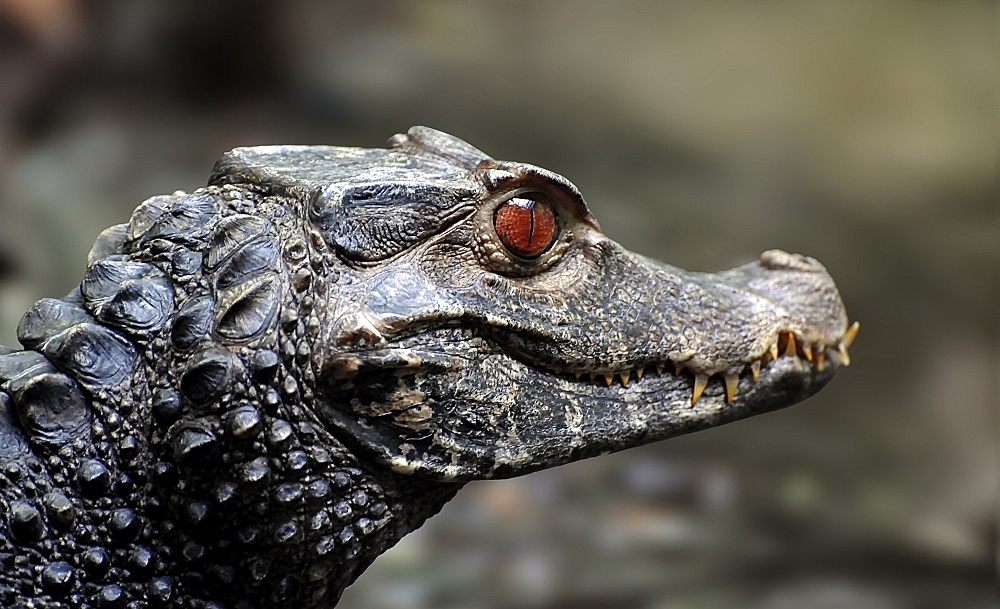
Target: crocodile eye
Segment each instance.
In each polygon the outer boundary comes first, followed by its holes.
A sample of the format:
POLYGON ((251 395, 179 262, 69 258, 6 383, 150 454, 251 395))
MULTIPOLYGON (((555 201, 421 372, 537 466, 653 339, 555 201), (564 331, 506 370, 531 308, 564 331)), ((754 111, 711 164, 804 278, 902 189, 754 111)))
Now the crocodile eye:
POLYGON ((494 228, 500 240, 506 248, 519 257, 529 259, 536 258, 549 249, 556 237, 556 224, 555 215, 550 204, 541 198, 516 197, 508 200, 498 207, 494 214, 494 228))

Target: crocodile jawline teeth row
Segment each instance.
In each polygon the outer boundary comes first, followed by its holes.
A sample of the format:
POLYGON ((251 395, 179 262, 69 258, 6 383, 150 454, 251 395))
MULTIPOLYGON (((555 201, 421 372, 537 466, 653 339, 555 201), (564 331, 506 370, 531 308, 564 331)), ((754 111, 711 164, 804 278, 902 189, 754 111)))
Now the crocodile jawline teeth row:
MULTIPOLYGON (((781 357, 796 357, 814 364, 819 371, 824 370, 828 361, 834 361, 843 366, 849 366, 851 362, 848 349, 855 339, 861 325, 856 320, 846 331, 839 341, 833 344, 812 343, 805 341, 794 332, 780 332, 778 338, 763 355, 744 365, 741 369, 720 374, 724 383, 726 403, 732 402, 736 395, 740 376, 748 369, 753 381, 758 380, 762 366, 781 357)), ((652 364, 621 370, 581 371, 549 367, 558 374, 570 374, 579 381, 586 374, 591 381, 602 380, 606 386, 611 386, 617 378, 623 387, 627 388, 633 378, 637 381, 653 370, 658 374, 662 375, 668 367, 672 367, 675 376, 685 372, 694 377, 691 400, 692 406, 700 399, 712 375, 705 374, 689 370, 684 361, 652 364)))

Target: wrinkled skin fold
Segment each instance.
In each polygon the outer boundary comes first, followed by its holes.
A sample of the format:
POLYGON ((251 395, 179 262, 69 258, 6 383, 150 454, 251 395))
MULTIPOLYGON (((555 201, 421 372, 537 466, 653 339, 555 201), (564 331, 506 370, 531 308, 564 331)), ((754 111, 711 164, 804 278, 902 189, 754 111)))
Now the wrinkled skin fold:
POLYGON ((333 607, 347 586, 383 551, 440 509, 467 480, 509 477, 714 426, 791 405, 819 391, 849 359, 847 351, 856 334, 830 275, 812 258, 771 249, 753 263, 718 273, 692 273, 630 252, 605 236, 574 185, 559 175, 528 164, 497 161, 457 138, 417 126, 390 139, 387 149, 289 146, 238 148, 218 161, 206 189, 151 198, 139 206, 128 223, 109 228, 95 242, 81 286, 62 299, 42 299, 26 313, 17 330, 24 350, 0 350, 0 605, 61 607, 333 607))

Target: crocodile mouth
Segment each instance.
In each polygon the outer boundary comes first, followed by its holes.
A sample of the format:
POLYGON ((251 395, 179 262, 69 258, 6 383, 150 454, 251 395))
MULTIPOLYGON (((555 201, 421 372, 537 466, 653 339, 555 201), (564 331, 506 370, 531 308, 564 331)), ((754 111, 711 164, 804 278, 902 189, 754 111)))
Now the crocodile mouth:
MULTIPOLYGON (((746 363, 736 369, 730 368, 726 372, 707 373, 696 365, 693 359, 678 361, 667 359, 652 359, 623 367, 596 366, 579 367, 568 365, 563 366, 536 358, 502 341, 492 332, 472 331, 478 338, 493 342, 500 351, 532 368, 580 383, 592 383, 609 387, 618 382, 624 389, 654 375, 659 376, 670 374, 676 377, 685 376, 691 378, 692 385, 690 401, 692 406, 697 403, 712 380, 718 376, 723 384, 726 404, 735 399, 741 377, 748 377, 756 383, 763 369, 782 358, 793 358, 822 372, 829 366, 849 366, 851 362, 849 350, 860 330, 860 322, 854 321, 839 338, 828 342, 806 340, 802 334, 791 331, 778 331, 768 347, 762 353, 751 355, 746 363)), ((326 372, 337 378, 347 378, 366 368, 394 369, 399 374, 414 374, 421 370, 438 368, 444 370, 463 366, 461 356, 407 345, 408 341, 427 335, 425 331, 414 333, 391 347, 339 353, 327 359, 326 372)), ((454 321, 437 329, 444 332, 457 327, 454 321)))
POLYGON ((662 376, 667 372, 677 376, 685 375, 692 378, 691 406, 696 404, 703 394, 710 381, 718 375, 725 389, 725 401, 730 404, 736 396, 740 378, 747 375, 756 383, 763 368, 783 357, 792 357, 811 365, 821 372, 828 366, 849 366, 851 362, 848 349, 854 341, 860 329, 860 322, 854 321, 839 339, 828 344, 808 341, 794 331, 781 331, 765 352, 753 358, 739 371, 705 375, 688 361, 652 361, 625 368, 567 368, 540 361, 530 361, 531 365, 577 381, 601 383, 609 387, 617 381, 624 388, 653 374, 662 376))
MULTIPOLYGON (((782 358, 792 358, 821 372, 829 367, 849 366, 852 360, 848 351, 862 325, 855 320, 839 338, 829 343, 807 341, 797 332, 780 331, 770 347, 737 370, 707 375, 690 361, 652 360, 624 368, 596 367, 580 368, 561 366, 533 358, 517 349, 512 349, 486 334, 476 333, 480 338, 492 341, 500 351, 532 368, 579 383, 592 383, 609 387, 617 382, 625 389, 650 377, 668 375, 689 377, 691 381, 691 406, 695 405, 704 393, 710 382, 717 377, 721 380, 727 404, 735 399, 741 377, 747 377, 755 383, 766 368, 782 358)), ((342 378, 353 376, 365 368, 395 369, 398 374, 414 374, 421 370, 436 369, 446 370, 464 366, 461 359, 454 354, 397 345, 388 348, 342 353, 330 360, 335 376, 342 378)))

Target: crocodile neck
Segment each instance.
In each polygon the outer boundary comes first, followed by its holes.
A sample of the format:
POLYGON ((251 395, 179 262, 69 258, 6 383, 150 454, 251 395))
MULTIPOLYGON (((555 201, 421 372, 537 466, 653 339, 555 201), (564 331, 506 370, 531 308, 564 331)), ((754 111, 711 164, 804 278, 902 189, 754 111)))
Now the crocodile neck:
MULTIPOLYGON (((201 606, 198 602, 225 602, 237 607, 276 606, 325 607, 334 605, 344 590, 379 555, 437 511, 460 489, 460 484, 428 484, 415 478, 368 469, 321 425, 286 423, 294 418, 291 405, 262 409, 261 440, 214 455, 200 453, 201 463, 175 459, 177 437, 170 430, 191 429, 205 422, 183 417, 165 426, 156 420, 155 397, 130 410, 125 399, 93 404, 93 438, 73 450, 49 451, 20 441, 20 450, 7 445, 0 477, 0 498, 23 523, 10 525, 11 537, 0 533, 0 589, 4 606, 16 606, 18 582, 37 580, 32 565, 49 564, 38 591, 50 598, 52 607, 106 598, 109 606, 118 606, 118 599, 146 599, 155 606, 176 607, 201 606), (72 574, 70 583, 54 581, 61 568, 72 574), (154 421, 143 432, 130 422, 137 420, 154 421)), ((217 432, 236 428, 222 417, 217 432)), ((6 409, 0 427, 8 423, 6 409)))
MULTIPOLYGON (((461 484, 431 484, 409 477, 370 469, 318 422, 309 422, 298 404, 253 405, 242 403, 221 417, 222 433, 246 429, 251 406, 260 414, 260 439, 217 455, 198 454, 192 462, 175 464, 176 444, 154 432, 150 450, 151 473, 147 507, 155 524, 153 532, 171 558, 165 570, 185 584, 184 593, 195 599, 242 601, 244 606, 257 606, 249 599, 262 599, 264 606, 330 607, 354 579, 381 553, 436 512, 457 492, 461 484)), ((169 427, 195 429, 205 422, 179 421, 169 427)))
POLYGON ((151 240, 92 266, 80 288, 54 306, 68 308, 74 326, 32 330, 30 312, 20 333, 35 350, 19 354, 20 368, 0 373, 7 393, 0 391, 0 449, 5 463, 0 475, 0 498, 26 518, 17 539, 0 536, 0 591, 15 591, 19 582, 36 580, 31 564, 57 565, 54 572, 41 579, 41 593, 52 601, 115 607, 143 598, 155 606, 186 607, 217 601, 240 607, 269 606, 325 607, 334 605, 346 587, 381 553, 438 511, 462 484, 434 483, 365 464, 318 419, 310 347, 316 337, 309 331, 324 319, 323 289, 337 279, 309 244, 293 200, 258 198, 250 191, 207 188, 214 213, 197 221, 204 234, 221 223, 252 217, 268 224, 266 239, 287 245, 281 256, 263 260, 275 269, 260 271, 261 260, 243 261, 251 271, 240 273, 232 286, 225 280, 226 263, 213 263, 214 244, 196 235, 185 241, 151 240), (163 294, 164 324, 149 328, 110 323, 116 308, 100 299, 102 280, 124 269, 135 274, 144 307, 155 307, 155 293, 163 294), (20 387, 42 379, 50 397, 65 384, 67 409, 46 398, 38 405, 20 387), (255 307, 272 309, 258 328, 226 315, 255 307), (16 423, 34 408, 41 426, 21 432, 16 423), (220 328, 232 322, 228 335, 206 331, 205 321, 221 319, 220 328), (88 369, 87 354, 97 348, 102 368, 88 369), (17 546, 27 542, 32 549, 26 556, 17 546))
MULTIPOLYGON (((192 319, 192 325, 175 322, 169 341, 152 342, 146 367, 149 371, 149 437, 147 497, 157 532, 171 557, 168 570, 192 599, 239 601, 245 605, 331 607, 346 588, 381 553, 438 511, 462 485, 432 483, 372 467, 341 442, 317 415, 316 371, 310 356, 316 328, 325 323, 327 290, 338 278, 306 231, 299 199, 260 195, 240 189, 210 187, 207 191, 227 200, 214 225, 246 213, 271 223, 274 240, 284 246, 275 264, 278 283, 274 296, 281 301, 270 320, 252 336, 239 336, 242 326, 233 322, 235 330, 187 338, 186 328, 199 328, 199 301, 214 300, 212 319, 226 319, 244 298, 254 307, 267 297, 246 296, 242 286, 224 287, 224 263, 213 275, 205 270, 176 278, 178 320, 192 319)), ((212 243, 198 251, 204 270, 213 268, 212 243)), ((154 245, 135 256, 153 262, 166 258, 154 245)))

